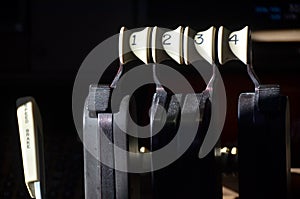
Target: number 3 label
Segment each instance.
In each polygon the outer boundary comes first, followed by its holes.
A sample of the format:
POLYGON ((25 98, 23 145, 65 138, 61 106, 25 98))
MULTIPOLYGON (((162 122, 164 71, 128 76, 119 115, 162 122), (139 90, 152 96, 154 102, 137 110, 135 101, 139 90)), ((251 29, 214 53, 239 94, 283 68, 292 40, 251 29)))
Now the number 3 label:
POLYGON ((198 32, 194 37, 194 45, 197 51, 201 57, 211 64, 213 64, 215 59, 215 52, 214 48, 215 44, 214 45, 215 39, 215 34, 216 30, 213 26, 208 29, 204 31, 198 32))
POLYGON ((199 45, 203 44, 204 40, 203 35, 202 33, 197 33, 195 39, 195 43, 199 45))

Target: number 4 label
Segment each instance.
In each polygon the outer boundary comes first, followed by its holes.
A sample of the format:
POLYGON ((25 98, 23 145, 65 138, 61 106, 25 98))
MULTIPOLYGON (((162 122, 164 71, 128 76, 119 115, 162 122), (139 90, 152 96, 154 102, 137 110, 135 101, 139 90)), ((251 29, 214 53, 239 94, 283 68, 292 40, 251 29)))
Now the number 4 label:
POLYGON ((229 36, 228 40, 229 46, 234 55, 240 60, 244 63, 247 64, 248 62, 248 50, 251 50, 248 44, 249 38, 249 33, 248 26, 246 26, 246 27, 238 31, 232 32, 229 36))
POLYGON ((234 42, 235 46, 239 40, 238 39, 237 34, 233 34, 229 39, 228 41, 230 42, 234 42))

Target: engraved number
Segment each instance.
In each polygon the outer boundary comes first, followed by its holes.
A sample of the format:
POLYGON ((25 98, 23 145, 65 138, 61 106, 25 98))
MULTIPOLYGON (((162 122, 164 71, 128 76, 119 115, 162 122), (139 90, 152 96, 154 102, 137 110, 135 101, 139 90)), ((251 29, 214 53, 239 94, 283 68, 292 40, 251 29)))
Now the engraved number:
POLYGON ((170 39, 171 39, 171 35, 169 34, 164 34, 163 37, 163 45, 171 45, 171 43, 170 42, 166 42, 170 39))
POLYGON ((232 35, 229 39, 229 42, 234 42, 235 46, 237 43, 238 39, 236 34, 232 35))
POLYGON ((133 40, 132 45, 136 45, 136 35, 131 36, 133 37, 133 40))
POLYGON ((195 40, 195 43, 199 45, 203 44, 204 40, 203 35, 202 33, 197 33, 195 40))

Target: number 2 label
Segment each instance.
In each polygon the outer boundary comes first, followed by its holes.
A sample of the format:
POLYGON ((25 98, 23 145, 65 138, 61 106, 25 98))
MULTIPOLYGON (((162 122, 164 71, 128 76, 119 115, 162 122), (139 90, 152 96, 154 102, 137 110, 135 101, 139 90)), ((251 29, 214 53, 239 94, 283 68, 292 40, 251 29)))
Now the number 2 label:
POLYGON ((171 45, 171 43, 170 42, 166 42, 170 39, 171 39, 171 35, 169 34, 164 34, 163 37, 164 41, 163 39, 163 45, 171 45))

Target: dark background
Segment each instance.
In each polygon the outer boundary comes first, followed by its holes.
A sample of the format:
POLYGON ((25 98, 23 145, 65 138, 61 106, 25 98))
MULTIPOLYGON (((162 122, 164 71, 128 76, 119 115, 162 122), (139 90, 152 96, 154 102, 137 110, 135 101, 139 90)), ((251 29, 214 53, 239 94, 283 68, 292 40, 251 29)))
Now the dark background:
MULTIPOLYGON (((110 1, 83 0, 79 1, 69 0, 11 0, 0 2, 0 86, 1 92, 0 103, 1 107, 0 118, 0 198, 28 198, 23 175, 19 140, 17 128, 15 103, 17 98, 30 95, 35 98, 40 108, 43 120, 45 140, 45 155, 48 198, 83 198, 83 164, 82 145, 78 138, 73 122, 71 106, 72 98, 72 87, 77 71, 87 54, 98 44, 107 38, 119 32, 121 26, 132 28, 157 25, 165 28, 176 29, 179 25, 188 26, 198 31, 204 30, 211 26, 218 27, 222 25, 232 30, 238 30, 249 24, 252 31, 270 29, 300 29, 300 3, 295 1, 243 1, 239 3, 228 1, 198 1, 186 0, 178 2, 174 1, 152 1, 148 0, 110 1), (258 10, 260 6, 268 8, 269 13, 262 13, 258 10), (271 11, 273 7, 281 9, 280 13, 271 11)), ((291 104, 291 133, 292 167, 300 167, 300 94, 300 42, 271 43, 253 43, 254 68, 263 83, 273 83, 280 84, 282 93, 289 96, 291 104)), ((248 77, 244 66, 239 62, 226 65, 220 68, 225 84, 228 103, 228 109, 226 122, 222 136, 222 145, 229 145, 236 144, 237 130, 237 104, 239 93, 247 91, 253 91, 253 85, 248 77)))

